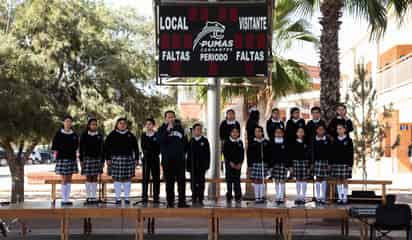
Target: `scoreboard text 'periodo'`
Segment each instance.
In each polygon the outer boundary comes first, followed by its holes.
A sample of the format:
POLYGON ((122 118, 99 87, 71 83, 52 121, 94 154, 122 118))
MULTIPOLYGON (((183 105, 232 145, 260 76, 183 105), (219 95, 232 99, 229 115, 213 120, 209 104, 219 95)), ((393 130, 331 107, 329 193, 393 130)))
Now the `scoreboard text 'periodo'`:
POLYGON ((252 4, 196 5, 176 4, 175 5, 159 5, 158 28, 159 58, 159 77, 228 77, 267 76, 267 62, 268 48, 267 39, 268 27, 267 6, 263 3, 258 4, 252 4))

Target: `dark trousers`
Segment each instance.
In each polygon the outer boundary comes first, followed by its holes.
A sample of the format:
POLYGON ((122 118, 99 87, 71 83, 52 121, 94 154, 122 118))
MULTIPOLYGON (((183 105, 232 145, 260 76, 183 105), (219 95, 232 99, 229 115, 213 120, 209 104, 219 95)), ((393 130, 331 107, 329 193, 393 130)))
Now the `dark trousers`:
POLYGON ((205 180, 205 171, 201 170, 197 170, 193 171, 192 169, 191 176, 191 185, 192 197, 192 201, 203 201, 204 197, 205 185, 206 178, 205 180))
POLYGON ((160 188, 160 162, 159 157, 153 157, 145 158, 144 156, 143 161, 143 183, 142 190, 143 188, 142 196, 143 200, 147 200, 148 198, 148 188, 150 180, 150 176, 151 176, 153 183, 153 199, 155 200, 159 200, 160 188))
POLYGON ((168 204, 174 204, 175 196, 175 182, 177 182, 178 186, 178 197, 179 203, 185 203, 185 169, 184 162, 182 159, 171 161, 168 159, 164 167, 164 173, 166 181, 166 190, 167 200, 168 204), (175 164, 177 163, 184 163, 182 164, 175 164))
POLYGON ((227 190, 226 198, 229 200, 234 199, 232 193, 234 189, 235 200, 240 200, 242 195, 241 188, 240 180, 241 170, 238 170, 230 167, 229 162, 225 162, 225 166, 226 174, 227 190))

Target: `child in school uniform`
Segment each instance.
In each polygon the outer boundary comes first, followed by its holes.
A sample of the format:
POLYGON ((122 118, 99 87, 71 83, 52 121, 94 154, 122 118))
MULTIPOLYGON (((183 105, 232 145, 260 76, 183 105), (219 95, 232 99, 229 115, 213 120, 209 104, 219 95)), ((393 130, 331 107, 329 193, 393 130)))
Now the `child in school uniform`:
POLYGON ((190 172, 191 178, 192 201, 194 204, 198 203, 201 205, 203 205, 205 187, 205 175, 210 166, 210 145, 208 139, 202 135, 202 125, 198 123, 193 125, 192 132, 193 130, 193 136, 190 141, 188 145, 186 167, 187 171, 190 172))
POLYGON ((229 203, 233 198, 232 191, 234 191, 235 197, 236 202, 241 202, 242 195, 240 181, 241 170, 242 164, 244 160, 244 147, 243 143, 240 138, 240 129, 235 127, 231 130, 229 140, 224 142, 223 152, 225 160, 225 168, 227 187, 227 191, 226 198, 229 203))
POLYGON ((332 159, 332 177, 337 180, 337 189, 338 197, 337 204, 347 204, 347 199, 348 189, 344 181, 352 177, 352 170, 354 158, 354 151, 353 142, 351 138, 347 135, 346 126, 342 124, 337 124, 337 137, 333 144, 333 151, 334 155, 332 159))
POLYGON ((320 204, 326 204, 327 179, 329 178, 330 174, 330 169, 331 149, 332 145, 330 140, 326 135, 326 131, 325 126, 319 125, 316 129, 316 134, 311 150, 311 155, 313 161, 313 171, 315 179, 315 194, 316 202, 320 204))
POLYGON ((264 138, 263 127, 257 126, 254 133, 254 139, 249 143, 247 151, 247 156, 248 166, 250 169, 251 178, 254 183, 255 203, 264 203, 265 191, 264 187, 264 183, 266 172, 270 159, 270 148, 269 141, 264 138))
POLYGON ((131 188, 131 179, 135 174, 135 170, 139 157, 139 149, 136 137, 128 130, 127 121, 125 118, 119 118, 116 123, 115 128, 108 136, 105 141, 104 145, 106 161, 109 168, 109 175, 113 177, 115 192, 116 204, 121 204, 121 198, 122 188, 123 186, 124 200, 124 204, 130 204, 129 196, 131 188))
POLYGON ((295 204, 300 205, 305 204, 305 200, 307 189, 307 181, 311 178, 310 171, 310 164, 308 154, 309 148, 305 140, 305 132, 304 128, 298 128, 296 133, 296 137, 295 141, 288 143, 288 156, 292 164, 293 168, 292 172, 295 179, 296 179, 296 183, 297 199, 295 200, 295 204))
POLYGON ((274 108, 273 110, 272 108, 271 118, 267 120, 266 125, 266 130, 268 138, 270 142, 274 139, 274 133, 277 128, 285 129, 285 125, 283 121, 281 120, 280 116, 280 112, 278 108, 274 108))
POLYGON ((222 145, 223 147, 223 142, 229 140, 231 130, 233 129, 231 128, 236 128, 240 129, 240 125, 238 121, 236 119, 235 111, 232 109, 228 109, 226 112, 226 116, 225 120, 222 121, 219 128, 220 138, 221 142, 222 140, 222 145))
POLYGON ((79 145, 79 139, 77 135, 72 128, 73 118, 70 116, 65 116, 63 119, 63 126, 55 135, 52 142, 52 149, 56 154, 56 162, 55 171, 57 175, 61 175, 62 182, 61 189, 62 200, 61 205, 72 205, 70 198, 72 175, 73 174, 78 172, 77 158, 76 155, 79 145))
POLYGON ((271 176, 275 183, 275 191, 276 193, 275 200, 277 204, 282 204, 285 200, 285 182, 287 178, 288 166, 288 162, 286 141, 284 138, 284 130, 281 128, 276 128, 274 134, 274 138, 270 144, 271 157, 270 162, 271 160, 271 166, 272 170, 271 172, 271 176))
POLYGON ((325 122, 321 119, 321 108, 316 106, 311 108, 311 120, 308 121, 306 125, 305 131, 305 135, 306 143, 310 145, 313 141, 315 137, 316 133, 316 130, 317 126, 322 125, 326 126, 325 122))
POLYGON ((329 122, 328 131, 329 135, 333 137, 333 139, 336 139, 337 135, 337 125, 340 124, 345 126, 346 132, 347 135, 350 136, 350 134, 353 130, 353 124, 351 120, 347 116, 347 110, 345 105, 343 104, 338 104, 335 110, 336 110, 336 116, 332 119, 330 123, 329 122))
POLYGON ((155 126, 155 120, 152 118, 147 118, 145 124, 145 132, 142 133, 141 138, 141 146, 143 154, 143 172, 142 199, 143 203, 148 203, 148 188, 149 184, 150 176, 152 177, 153 185, 153 203, 159 203, 160 187, 160 157, 159 159, 160 151, 160 145, 159 145, 156 132, 154 128, 155 126))
POLYGON ((97 176, 103 173, 103 166, 104 162, 103 157, 103 136, 98 132, 97 128, 98 126, 97 119, 92 118, 88 120, 87 127, 86 131, 81 134, 80 141, 80 145, 79 154, 81 166, 81 174, 86 176, 86 192, 87 196, 86 203, 95 203, 97 200, 96 196, 97 190, 97 176))
POLYGON ((290 110, 290 114, 291 116, 289 120, 287 121, 286 126, 286 139, 289 141, 294 141, 295 139, 297 129, 301 127, 301 128, 305 128, 305 120, 300 117, 300 112, 299 108, 295 107, 290 110))

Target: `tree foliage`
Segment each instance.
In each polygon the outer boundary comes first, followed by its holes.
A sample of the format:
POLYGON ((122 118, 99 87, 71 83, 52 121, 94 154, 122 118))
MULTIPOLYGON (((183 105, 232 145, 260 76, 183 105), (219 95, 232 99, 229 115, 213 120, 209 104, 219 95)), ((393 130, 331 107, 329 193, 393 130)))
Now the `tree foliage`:
MULTIPOLYGON (((153 83, 154 74, 153 45, 150 41, 153 37, 153 25, 130 9, 125 9, 120 13, 107 8, 101 1, 71 0, 66 1, 50 0, 33 0, 31 1, 7 1, 13 4, 7 4, 3 0, 0 5, 0 26, 2 33, 0 37, 0 146, 6 150, 11 173, 22 179, 25 156, 18 152, 30 152, 38 142, 48 143, 53 133, 59 125, 61 117, 68 113, 74 115, 78 125, 85 123, 89 115, 101 119, 107 130, 113 128, 113 120, 120 116, 127 116, 135 126, 148 116, 158 117, 162 109, 167 103, 168 98, 153 90, 147 90, 147 84, 153 83), (17 149, 18 154, 13 153, 17 149)), ((12 200, 16 200, 14 192, 12 188, 12 200)))
POLYGON ((355 164, 362 169, 363 177, 365 180, 367 177, 366 164, 366 160, 370 158, 379 159, 382 154, 382 150, 378 144, 385 136, 384 126, 379 122, 378 115, 378 109, 376 108, 377 94, 372 83, 372 79, 366 75, 368 74, 363 64, 358 64, 356 70, 357 77, 351 85, 345 100, 348 104, 348 116, 352 119, 354 126, 354 131, 353 136, 355 155, 355 164))

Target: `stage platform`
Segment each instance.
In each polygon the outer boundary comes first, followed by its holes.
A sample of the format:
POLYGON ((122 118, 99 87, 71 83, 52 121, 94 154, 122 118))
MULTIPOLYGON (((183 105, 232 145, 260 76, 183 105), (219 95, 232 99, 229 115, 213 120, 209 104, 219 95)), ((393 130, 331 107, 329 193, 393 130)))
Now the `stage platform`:
MULTIPOLYGON (((167 208, 163 205, 155 205, 149 204, 145 206, 122 205, 118 206, 114 205, 85 206, 82 201, 75 201, 73 206, 61 206, 59 200, 55 203, 47 201, 35 201, 18 204, 13 204, 0 207, 0 218, 5 219, 18 218, 22 220, 27 219, 53 219, 60 222, 60 239, 65 240, 69 239, 70 234, 69 227, 72 220, 90 218, 94 219, 121 218, 123 221, 127 221, 135 226, 135 239, 143 240, 145 236, 145 223, 152 224, 146 233, 154 233, 154 219, 170 218, 189 219, 204 219, 208 230, 208 240, 216 240, 220 238, 221 222, 227 219, 256 219, 260 221, 264 219, 273 223, 273 228, 272 235, 277 235, 289 240, 292 239, 292 234, 294 226, 294 220, 299 219, 306 221, 310 219, 335 219, 336 225, 340 231, 340 236, 348 236, 349 232, 349 221, 357 221, 361 235, 361 239, 367 239, 367 224, 361 221, 355 219, 351 219, 349 215, 349 208, 355 206, 372 206, 370 205, 350 205, 342 206, 332 205, 318 206, 312 202, 308 203, 304 206, 295 206, 292 201, 288 201, 284 204, 280 205, 270 202, 263 204, 256 204, 252 202, 243 202, 239 204, 234 203, 228 204, 224 201, 215 202, 213 201, 205 201, 204 207, 196 206, 192 206, 188 208, 167 208)), ((335 233, 339 235, 339 230, 335 233)))

